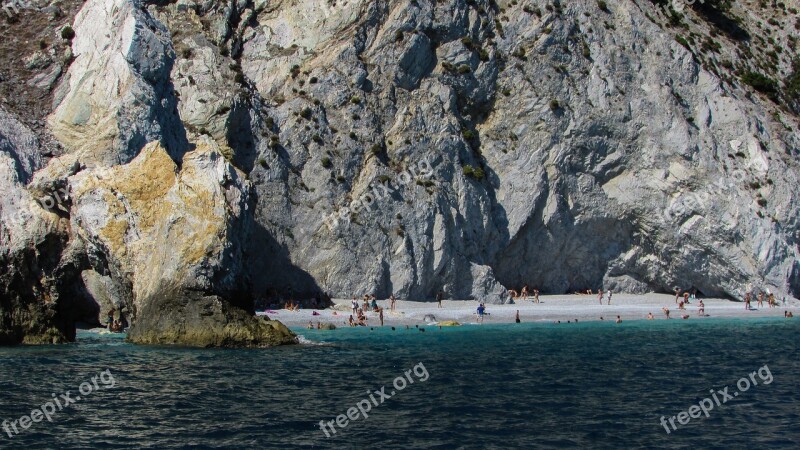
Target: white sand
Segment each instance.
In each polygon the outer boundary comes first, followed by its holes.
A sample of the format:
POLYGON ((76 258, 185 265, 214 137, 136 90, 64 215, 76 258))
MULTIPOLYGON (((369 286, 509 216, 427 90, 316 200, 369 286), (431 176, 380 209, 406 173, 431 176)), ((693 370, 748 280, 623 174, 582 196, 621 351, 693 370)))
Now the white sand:
MULTIPOLYGON (((673 295, 659 294, 631 295, 614 293, 611 305, 598 303, 597 295, 556 295, 540 296, 540 304, 535 304, 532 299, 519 301, 515 304, 497 305, 487 304, 484 323, 513 323, 518 309, 522 322, 546 322, 574 320, 584 321, 597 320, 615 320, 618 314, 622 320, 644 320, 648 312, 652 312, 657 320, 666 319, 661 309, 666 306, 671 310, 670 318, 680 320, 683 314, 690 314, 690 320, 703 320, 711 318, 748 318, 783 317, 785 309, 791 311, 796 317, 800 311, 800 301, 786 298, 788 305, 784 305, 779 301, 779 307, 769 308, 765 300, 763 307, 759 308, 756 301, 751 302, 751 310, 745 310, 744 303, 720 299, 703 299, 706 317, 699 317, 697 299, 683 311, 679 310, 673 295)), ((396 301, 396 312, 389 311, 389 300, 379 300, 378 305, 384 308, 384 325, 410 325, 434 322, 424 320, 426 315, 433 315, 436 322, 454 320, 463 324, 476 322, 477 300, 445 300, 441 309, 433 302, 396 301)), ((315 311, 321 315, 314 316, 311 310, 288 311, 284 309, 265 314, 272 319, 276 319, 291 327, 306 327, 309 321, 335 324, 339 326, 346 325, 351 312, 349 299, 335 299, 335 308, 315 311)), ((377 313, 367 312, 368 326, 380 326, 377 313)))

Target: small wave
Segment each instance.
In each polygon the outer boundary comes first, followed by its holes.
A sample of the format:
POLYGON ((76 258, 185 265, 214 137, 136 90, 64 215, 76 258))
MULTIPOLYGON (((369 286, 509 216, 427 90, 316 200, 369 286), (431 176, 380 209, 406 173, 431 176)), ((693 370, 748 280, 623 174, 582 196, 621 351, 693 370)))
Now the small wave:
POLYGON ((302 345, 320 346, 331 345, 331 344, 323 342, 313 341, 309 339, 302 335, 297 334, 298 339, 298 343, 302 345))
POLYGON ((106 329, 108 328, 104 328, 96 327, 98 328, 94 328, 79 330, 79 332, 97 334, 104 334, 111 333, 106 329))

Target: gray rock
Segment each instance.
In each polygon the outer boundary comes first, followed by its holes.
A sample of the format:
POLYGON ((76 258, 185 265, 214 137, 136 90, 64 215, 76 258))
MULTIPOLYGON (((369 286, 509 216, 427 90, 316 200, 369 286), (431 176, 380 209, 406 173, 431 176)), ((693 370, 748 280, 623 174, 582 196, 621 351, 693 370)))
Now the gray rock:
POLYGON ((28 85, 47 91, 51 89, 62 73, 62 67, 59 65, 51 65, 48 71, 37 74, 32 79, 28 81, 28 85))
POLYGON ((133 159, 145 144, 152 141, 160 141, 176 160, 189 148, 177 110, 177 101, 169 78, 175 57, 167 29, 134 3, 127 0, 91 0, 86 2, 76 17, 73 27, 76 36, 71 43, 75 58, 62 82, 66 87, 57 88, 55 109, 49 118, 49 125, 56 138, 70 151, 81 153, 86 160, 104 165, 124 163, 133 159))
POLYGON ((42 159, 40 151, 38 138, 25 126, 10 114, 4 108, 0 107, 0 154, 14 161, 14 170, 13 179, 25 185, 31 178, 34 172, 42 167, 42 159))

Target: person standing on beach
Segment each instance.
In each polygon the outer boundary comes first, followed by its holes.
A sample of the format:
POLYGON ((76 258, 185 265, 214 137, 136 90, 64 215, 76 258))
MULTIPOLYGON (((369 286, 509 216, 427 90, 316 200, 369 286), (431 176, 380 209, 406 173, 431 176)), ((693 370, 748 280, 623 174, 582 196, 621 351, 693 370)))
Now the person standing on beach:
POLYGON ((600 288, 598 294, 598 296, 599 304, 602 305, 603 295, 604 297, 604 292, 602 288, 600 288))
POLYGON ((444 294, 445 293, 441 290, 437 293, 436 298, 438 304, 438 308, 442 308, 442 302, 444 294))
POLYGON ((705 316, 704 305, 703 301, 701 299, 699 302, 699 314, 702 318, 703 317, 705 316))
POLYGON ((358 314, 357 313, 358 307, 358 302, 355 296, 354 296, 351 301, 351 306, 353 314, 354 315, 358 314))
POLYGON ((647 320, 654 320, 654 315, 650 312, 648 312, 647 317, 646 315, 647 320))
POLYGON ((516 323, 520 323, 521 321, 520 322, 520 317, 519 310, 517 310, 516 313, 515 321, 516 323))
POLYGON ((677 287, 674 288, 675 294, 675 303, 678 304, 679 302, 680 293, 680 289, 677 287))
POLYGON ((670 319, 670 311, 667 307, 663 307, 662 310, 664 313, 666 317, 666 319, 670 319))
POLYGON ((534 300, 537 305, 540 301, 539 300, 539 292, 538 288, 534 288, 533 292, 534 294, 534 300))
POLYGON ((608 294, 608 298, 607 305, 610 305, 613 293, 613 290, 609 289, 608 294))
POLYGON ((751 302, 751 297, 749 293, 748 292, 745 296, 745 308, 746 310, 750 310, 751 308, 750 304, 751 302))
POLYGON ((485 307, 483 303, 480 303, 478 309, 477 307, 478 322, 481 323, 483 322, 484 315, 485 311, 485 307))
POLYGON ((758 307, 763 307, 764 293, 762 292, 760 292, 757 297, 757 303, 758 307))
POLYGON ((390 299, 390 309, 391 311, 395 311, 396 299, 395 295, 392 293, 390 296, 389 301, 390 299))
POLYGON ((380 308, 379 313, 379 319, 382 327, 384 324, 384 319, 383 308, 380 308))

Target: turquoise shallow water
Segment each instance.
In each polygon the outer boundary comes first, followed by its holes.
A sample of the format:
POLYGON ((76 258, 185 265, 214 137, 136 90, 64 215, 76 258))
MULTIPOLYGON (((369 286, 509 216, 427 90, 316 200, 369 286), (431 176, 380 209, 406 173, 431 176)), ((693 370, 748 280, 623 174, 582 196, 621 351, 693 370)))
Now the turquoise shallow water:
POLYGON ((118 339, 81 332, 78 343, 65 346, 0 348, 0 420, 12 421, 68 390, 74 398, 80 385, 108 368, 116 386, 106 390, 102 382, 80 401, 10 438, 4 431, 0 437, 0 448, 360 448, 544 448, 567 447, 618 448, 798 448, 800 444, 800 362, 797 350, 800 320, 762 320, 648 321, 611 323, 493 325, 438 329, 342 329, 334 331, 295 330, 310 340, 321 344, 265 350, 208 350, 136 347, 118 339), (768 385, 756 374, 758 385, 708 412, 667 434, 659 419, 688 409, 716 390, 737 391, 736 381, 767 364, 773 381, 768 385), (383 386, 394 391, 393 380, 417 364, 418 374, 409 375, 415 382, 349 424, 328 439, 319 427, 320 420, 333 420, 383 386))

